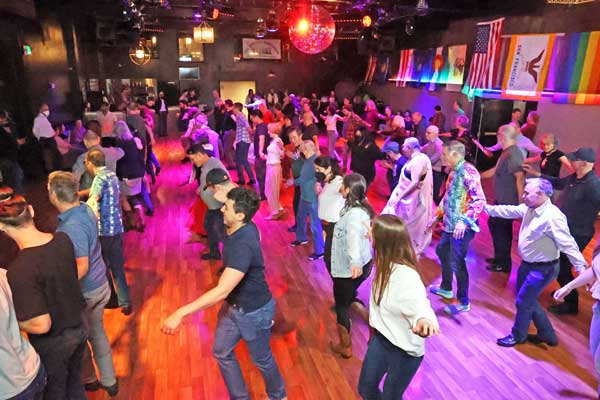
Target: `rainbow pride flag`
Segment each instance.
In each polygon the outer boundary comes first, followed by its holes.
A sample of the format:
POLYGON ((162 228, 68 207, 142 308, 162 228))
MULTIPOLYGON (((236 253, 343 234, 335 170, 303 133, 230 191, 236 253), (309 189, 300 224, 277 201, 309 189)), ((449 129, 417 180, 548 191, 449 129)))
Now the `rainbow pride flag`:
POLYGON ((554 47, 546 82, 545 91, 554 92, 553 101, 559 103, 585 104, 592 105, 600 105, 600 31, 563 34, 557 34, 555 38, 554 47))

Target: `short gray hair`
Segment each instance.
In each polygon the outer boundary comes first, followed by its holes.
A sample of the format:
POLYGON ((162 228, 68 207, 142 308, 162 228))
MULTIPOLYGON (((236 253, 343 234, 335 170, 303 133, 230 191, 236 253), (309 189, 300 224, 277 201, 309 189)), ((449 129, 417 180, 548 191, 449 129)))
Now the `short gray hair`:
POLYGON ((114 127, 114 131, 116 135, 117 138, 123 140, 127 141, 128 140, 133 140, 133 135, 130 130, 126 122, 122 120, 118 120, 114 127))
POLYGON ((503 135, 506 139, 511 140, 515 140, 519 132, 516 127, 510 124, 506 124, 499 127, 498 132, 499 134, 503 135))
POLYGON ((466 153, 466 149, 464 144, 461 142, 456 140, 452 140, 448 142, 445 142, 442 146, 447 148, 449 152, 457 152, 460 156, 464 158, 466 153))
POLYGON ((432 124, 427 127, 426 132, 437 134, 439 134, 439 127, 435 125, 432 124))
POLYGON ((551 197, 553 193, 553 188, 552 183, 548 180, 544 178, 540 178, 539 177, 535 178, 530 178, 526 180, 526 184, 536 184, 540 192, 544 193, 546 196, 551 197))
POLYGON ((78 192, 79 188, 79 184, 72 173, 61 171, 55 171, 50 174, 48 178, 48 187, 51 192, 55 194, 57 199, 61 202, 66 203, 73 203, 79 200, 78 192))
POLYGON ((403 145, 407 147, 412 149, 416 149, 420 150, 421 147, 418 139, 414 137, 410 137, 405 140, 403 145))

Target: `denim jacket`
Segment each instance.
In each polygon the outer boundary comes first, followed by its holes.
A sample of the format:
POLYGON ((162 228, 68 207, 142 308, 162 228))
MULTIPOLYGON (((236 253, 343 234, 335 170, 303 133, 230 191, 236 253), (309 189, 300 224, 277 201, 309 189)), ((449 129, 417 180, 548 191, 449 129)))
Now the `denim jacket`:
POLYGON ((370 224, 370 220, 369 216, 365 210, 359 207, 353 207, 349 209, 345 208, 341 211, 339 220, 335 226, 333 235, 331 261, 331 273, 334 278, 351 278, 351 266, 357 266, 362 267, 372 259, 372 249, 371 244, 367 236, 367 228, 370 224))

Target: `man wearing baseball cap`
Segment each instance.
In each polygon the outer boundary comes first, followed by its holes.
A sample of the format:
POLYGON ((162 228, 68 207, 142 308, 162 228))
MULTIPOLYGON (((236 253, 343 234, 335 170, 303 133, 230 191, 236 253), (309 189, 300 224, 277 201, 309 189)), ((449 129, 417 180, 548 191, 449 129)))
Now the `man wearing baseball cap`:
POLYGON ((224 203, 227 197, 227 193, 236 186, 232 181, 226 170, 217 168, 209 171, 206 177, 206 184, 203 190, 211 190, 215 199, 220 202, 224 203))
POLYGON ((206 144, 195 143, 187 150, 187 154, 196 167, 201 167, 200 185, 196 193, 202 198, 208 209, 204 221, 204 227, 207 233, 209 246, 209 252, 202 254, 201 258, 204 260, 220 260, 221 256, 219 244, 223 239, 225 234, 225 228, 223 218, 221 211, 223 204, 215 198, 213 191, 208 188, 207 177, 211 171, 216 169, 225 170, 225 168, 221 161, 214 157, 212 151, 212 145, 205 143, 206 144))
MULTIPOLYGON (((532 174, 540 176, 551 181, 555 189, 563 191, 557 203, 561 210, 566 216, 570 232, 581 251, 588 245, 595 233, 594 225, 600 209, 600 179, 593 169, 597 158, 595 150, 586 146, 566 155, 573 165, 574 173, 563 178, 552 177, 529 170, 532 174)), ((555 314, 578 314, 578 294, 575 289, 565 297, 564 302, 550 306, 549 311, 555 314)), ((560 269, 557 280, 561 287, 573 280, 573 275, 571 269, 571 264, 566 256, 561 252, 560 259, 560 269)), ((578 273, 584 272, 579 269, 578 273)))

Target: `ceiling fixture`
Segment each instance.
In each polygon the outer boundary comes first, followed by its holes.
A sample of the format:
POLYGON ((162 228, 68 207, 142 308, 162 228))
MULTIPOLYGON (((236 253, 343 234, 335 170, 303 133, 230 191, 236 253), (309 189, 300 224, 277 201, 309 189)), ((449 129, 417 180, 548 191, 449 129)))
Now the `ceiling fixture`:
POLYGON ((209 44, 214 43, 214 29, 206 21, 202 21, 197 27, 194 27, 193 32, 194 41, 198 43, 209 44))
POLYGON ((271 69, 267 75, 267 77, 272 78, 276 77, 276 75, 274 71, 272 70, 271 69))
POLYGON ((291 13, 289 21, 289 36, 292 43, 299 51, 309 54, 317 54, 323 51, 329 47, 333 41, 336 31, 335 22, 329 13, 322 7, 315 5, 310 5, 298 9, 291 13))
POLYGON ((364 15, 361 21, 363 27, 368 28, 372 25, 372 20, 370 16, 368 15, 364 15))
POLYGON ((417 15, 422 16, 424 16, 428 14, 429 12, 429 6, 427 0, 418 0, 416 7, 417 13, 417 15))
POLYGON ((266 28, 267 32, 274 33, 278 31, 279 29, 279 21, 275 10, 270 10, 268 16, 266 20, 266 28))
POLYGON ((129 49, 129 57, 132 63, 139 66, 147 64, 151 58, 151 53, 145 43, 145 39, 140 39, 137 46, 129 49))
POLYGON ((267 26, 265 20, 262 18, 258 18, 257 21, 257 25, 255 33, 256 38, 263 38, 266 36, 267 30, 267 26))
POLYGON ((407 18, 405 22, 405 31, 406 35, 411 36, 414 34, 415 27, 413 18, 407 18))
POLYGON ((552 4, 572 5, 584 4, 585 3, 593 2, 595 0, 547 0, 547 3, 552 4))

